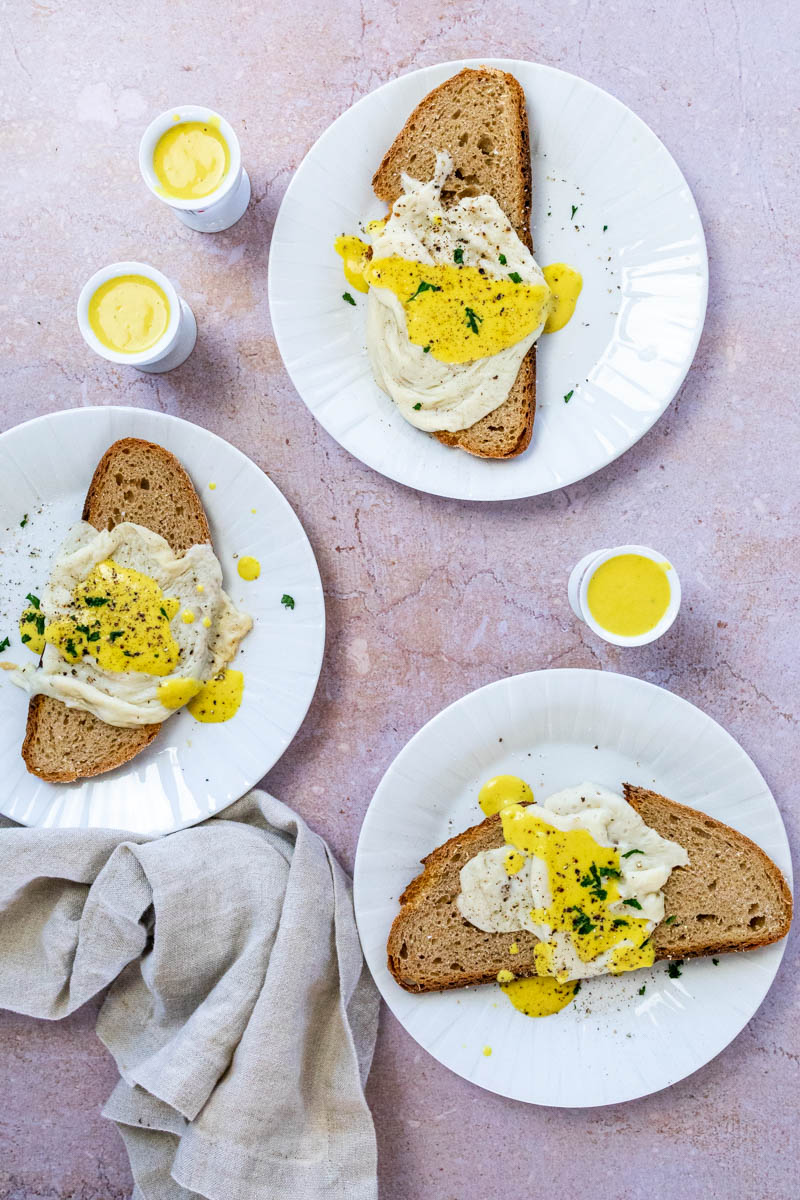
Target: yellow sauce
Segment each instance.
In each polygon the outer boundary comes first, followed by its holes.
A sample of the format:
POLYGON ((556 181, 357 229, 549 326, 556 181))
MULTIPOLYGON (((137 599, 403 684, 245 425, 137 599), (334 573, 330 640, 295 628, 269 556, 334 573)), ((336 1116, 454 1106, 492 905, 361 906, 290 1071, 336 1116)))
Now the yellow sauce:
MULTIPOLYGON (((551 902, 547 908, 532 908, 531 917, 534 922, 549 925, 553 931, 568 934, 578 958, 583 962, 589 962, 610 950, 609 971, 613 973, 653 965, 654 952, 647 921, 634 915, 636 909, 612 911, 611 906, 621 899, 616 881, 620 873, 619 853, 616 849, 599 845, 585 828, 563 832, 520 805, 503 810, 501 814, 505 841, 523 854, 538 856, 546 864, 551 902), (631 942, 632 946, 622 946, 622 942, 631 942)), ((553 963, 554 943, 542 941, 535 946, 534 959, 538 975, 554 975, 553 963)))
POLYGON ((581 274, 573 268, 564 263, 555 263, 541 268, 551 292, 551 308, 544 327, 544 333, 553 333, 563 328, 573 316, 578 298, 581 292, 583 282, 581 274))
POLYGON ((185 624, 192 624, 195 620, 195 613, 191 610, 187 609, 182 612, 181 620, 185 624))
POLYGON ((126 275, 111 279, 100 285, 89 300, 88 319, 91 330, 103 346, 118 353, 137 353, 148 349, 157 343, 167 330, 170 318, 169 302, 162 288, 154 281, 142 275, 126 275))
POLYGON ((501 989, 515 1008, 530 1017, 543 1017, 557 1013, 573 1000, 580 987, 580 981, 559 982, 555 977, 532 977, 501 983, 501 989))
POLYGON ((237 570, 240 577, 247 581, 254 581, 260 576, 260 563, 256 558, 249 556, 244 556, 239 559, 237 570))
POLYGON ((641 635, 653 629, 663 617, 670 603, 669 563, 656 563, 646 556, 635 554, 623 554, 615 557, 600 565, 592 576, 588 586, 587 603, 592 617, 602 628, 618 636, 632 637, 641 635))
POLYGON ((54 645, 68 663, 90 655, 102 669, 112 672, 143 672, 159 676, 171 674, 178 663, 179 648, 170 631, 170 621, 179 609, 178 600, 165 597, 154 579, 133 569, 122 567, 109 558, 94 567, 73 593, 72 613, 48 625, 44 634, 46 642, 54 645))
POLYGON ((492 815, 511 805, 532 803, 534 799, 533 792, 527 783, 519 777, 508 775, 501 775, 490 779, 480 790, 478 800, 481 809, 487 817, 492 815))
POLYGON ((244 678, 242 672, 229 668, 209 681, 188 703, 188 710, 197 721, 204 723, 215 723, 227 721, 233 717, 241 705, 244 685, 244 678))
POLYGON ((368 261, 367 253, 370 248, 361 239, 351 236, 343 235, 336 238, 334 244, 334 250, 343 258, 343 270, 348 283, 357 290, 364 293, 368 292, 369 286, 365 274, 368 261))
POLYGON ((199 199, 208 196, 219 187, 228 171, 230 163, 230 154, 228 146, 218 127, 212 122, 188 121, 174 126, 166 131, 157 142, 153 157, 153 165, 161 193, 168 197, 185 200, 199 199))
POLYGON ((506 853, 504 860, 504 869, 509 876, 516 874, 521 870, 525 862, 525 858, 517 851, 511 850, 506 853))
POLYGON ((45 644, 45 619, 38 606, 31 605, 23 611, 19 621, 19 631, 23 642, 35 656, 40 657, 44 650, 45 644))
POLYGON ((410 342, 430 352, 439 362, 462 363, 493 355, 517 343, 535 331, 547 315, 550 303, 549 289, 544 285, 531 286, 482 274, 477 267, 419 263, 394 257, 370 260, 365 275, 370 285, 391 290, 402 304, 410 342))
POLYGON ((170 709, 177 709, 187 704, 189 700, 196 696, 203 686, 200 680, 189 678, 179 678, 167 681, 159 686, 157 690, 157 698, 163 706, 170 709))

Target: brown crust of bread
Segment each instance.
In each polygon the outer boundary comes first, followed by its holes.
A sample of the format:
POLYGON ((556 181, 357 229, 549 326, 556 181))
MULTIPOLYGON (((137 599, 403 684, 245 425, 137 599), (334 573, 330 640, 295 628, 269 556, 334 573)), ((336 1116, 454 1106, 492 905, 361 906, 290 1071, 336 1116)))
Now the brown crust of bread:
MULTIPOLYGON (((498 847, 504 844, 500 815, 495 815, 449 839, 422 860, 423 869, 407 886, 399 899, 400 909, 393 922, 387 942, 387 966, 397 983, 407 991, 415 993, 444 990, 495 982, 498 969, 511 966, 517 978, 536 975, 532 951, 537 939, 528 930, 510 934, 488 934, 496 957, 486 968, 463 972, 449 980, 433 982, 423 974, 409 975, 409 966, 401 953, 407 930, 412 928, 416 915, 426 900, 454 871, 452 856, 454 849, 465 852, 459 857, 462 863, 481 850, 498 847), (519 953, 512 962, 507 956, 510 941, 519 943, 519 953)), ((699 941, 687 947, 684 941, 676 952, 669 944, 670 928, 662 923, 653 933, 656 960, 683 959, 759 948, 780 940, 788 933, 792 915, 792 897, 783 875, 762 849, 744 835, 716 820, 646 789, 623 784, 624 796, 638 812, 645 803, 658 805, 667 825, 670 813, 702 819, 705 827, 722 833, 743 852, 755 858, 775 886, 783 912, 783 920, 772 930, 732 941, 724 939, 699 941)), ((680 888, 682 869, 675 869, 665 887, 665 899, 669 908, 670 892, 680 888)), ((464 927, 471 928, 458 913, 458 919, 464 927)), ((658 831, 669 838, 670 832, 665 828, 658 831)), ((650 814, 649 824, 658 829, 650 814)), ((455 895, 450 906, 455 908, 455 895)))
MULTIPOLYGON (((373 178, 373 188, 377 196, 391 207, 400 193, 399 172, 396 161, 417 118, 429 108, 435 108, 439 99, 461 81, 468 80, 494 82, 500 75, 513 96, 517 108, 516 121, 517 143, 514 149, 523 186, 522 212, 516 215, 508 214, 517 234, 532 252, 533 246, 531 227, 532 183, 529 125, 524 91, 514 76, 498 69, 481 67, 464 69, 432 90, 415 108, 395 140, 386 152, 373 178)), ((523 360, 508 400, 502 405, 465 430, 454 432, 439 431, 432 435, 443 444, 466 451, 474 456, 501 461, 516 457, 527 449, 531 441, 536 407, 536 349, 534 344, 523 360), (524 424, 517 438, 500 452, 485 450, 483 440, 485 434, 491 435, 513 407, 511 399, 521 393, 524 398, 526 411, 524 424)), ((446 147, 456 160, 457 148, 446 147)))
MULTIPOLYGON (((62 783, 103 774, 129 761, 153 742, 162 728, 160 723, 125 729, 108 726, 92 714, 68 706, 50 696, 36 695, 30 700, 21 754, 29 772, 49 782, 62 783), (57 766, 44 765, 39 749, 58 727, 65 743, 57 766), (96 757, 90 758, 83 750, 96 744, 102 747, 96 757)), ((111 478, 122 455, 144 454, 158 462, 163 470, 168 471, 179 488, 186 507, 186 538, 167 538, 176 552, 187 549, 189 545, 211 541, 207 517, 190 477, 176 457, 159 445, 136 438, 123 438, 111 445, 98 463, 87 492, 82 517, 96 528, 102 528, 111 516, 115 483, 111 478)))

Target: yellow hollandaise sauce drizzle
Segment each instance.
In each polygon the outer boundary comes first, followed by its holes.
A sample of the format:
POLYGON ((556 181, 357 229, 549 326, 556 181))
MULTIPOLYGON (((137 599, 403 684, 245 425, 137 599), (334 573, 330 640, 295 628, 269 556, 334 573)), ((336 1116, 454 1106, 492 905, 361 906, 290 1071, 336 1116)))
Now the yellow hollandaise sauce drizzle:
POLYGON ((487 817, 494 815, 510 805, 529 804, 533 802, 534 796, 530 786, 521 778, 511 775, 501 775, 492 778, 485 783, 480 790, 478 797, 479 806, 487 817))
POLYGON ((22 612, 19 622, 19 630, 22 641, 31 652, 38 657, 43 653, 45 645, 45 617, 40 611, 38 601, 36 605, 32 604, 22 612))
POLYGON ((501 989, 514 1007, 529 1017, 542 1017, 552 1015, 560 1011, 574 999, 580 989, 580 981, 559 982, 555 977, 533 977, 513 980, 513 982, 500 982, 501 989))
POLYGON ((671 592, 668 573, 671 569, 670 564, 656 562, 646 556, 635 554, 622 554, 602 563, 593 574, 588 586, 587 603, 592 616, 602 628, 619 636, 635 637, 652 630, 660 621, 669 607, 671 592))
POLYGON ((551 306, 544 328, 544 333, 553 333, 563 328, 573 316, 578 298, 582 290, 583 282, 581 274, 575 269, 564 263, 555 263, 543 267, 542 271, 551 293, 551 306))
POLYGON ((142 275, 125 275, 111 279, 100 285, 89 300, 88 317, 90 328, 102 345, 118 353, 137 353, 150 348, 164 335, 170 321, 170 307, 166 294, 156 282, 142 275))
POLYGON ((365 273, 369 258, 368 254, 369 246, 358 237, 343 235, 336 238, 334 244, 334 250, 343 258, 343 268, 346 280, 356 290, 366 294, 370 288, 365 273))
POLYGON ((477 267, 440 264, 423 264, 393 256, 369 261, 364 273, 370 285, 391 290, 403 306, 409 341, 430 352, 438 361, 455 364, 490 356, 519 342, 541 325, 549 310, 550 294, 546 285, 530 285, 484 275, 477 267))
MULTIPOLYGON (((551 900, 548 907, 531 909, 533 922, 549 925, 553 931, 567 934, 578 957, 582 962, 589 962, 609 951, 609 970, 612 974, 652 965, 654 952, 647 921, 635 916, 635 906, 628 911, 619 904, 620 896, 616 880, 620 877, 620 859, 617 849, 602 846, 584 829, 560 830, 522 806, 514 806, 501 811, 505 841, 521 853, 537 857, 545 863, 551 900)), ((556 947, 554 942, 542 941, 535 946, 534 959, 539 976, 556 975, 553 958, 556 947)))
POLYGON ((169 709, 178 709, 186 704, 201 691, 203 685, 201 681, 191 678, 182 677, 166 681, 157 688, 157 698, 163 706, 169 709))
POLYGON ((188 710, 197 721, 204 723, 214 723, 227 721, 233 717, 241 705, 244 686, 244 677, 242 672, 229 668, 208 682, 188 703, 188 710))
POLYGON ((259 560, 251 556, 244 556, 238 560, 237 570, 240 577, 246 581, 253 581, 259 578, 261 569, 259 560))
POLYGON ((108 559, 96 565, 78 586, 73 594, 70 614, 47 625, 44 632, 45 641, 55 646, 66 662, 74 662, 89 654, 102 669, 112 672, 143 672, 158 676, 169 675, 174 671, 179 659, 179 648, 171 633, 170 622, 178 610, 179 601, 164 596, 158 583, 151 577, 108 559))
POLYGON ((159 183, 159 189, 165 196, 186 200, 198 199, 208 196, 219 187, 230 167, 230 154, 227 142, 214 122, 187 121, 176 125, 166 131, 159 140, 153 153, 153 168, 159 183))

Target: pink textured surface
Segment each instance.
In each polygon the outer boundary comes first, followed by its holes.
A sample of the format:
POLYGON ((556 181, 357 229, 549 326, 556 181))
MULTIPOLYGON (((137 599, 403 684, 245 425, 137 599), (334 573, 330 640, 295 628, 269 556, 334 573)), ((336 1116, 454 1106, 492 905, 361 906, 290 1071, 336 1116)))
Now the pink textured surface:
MULTIPOLYGON (((88 22, 78 5, 46 0, 6 7, 0 51, 4 157, 2 427, 70 405, 121 403, 159 408, 205 425, 246 451, 271 475, 296 508, 316 549, 327 595, 329 639, 320 687, 305 726, 265 783, 327 837, 348 869, 371 792, 394 755, 420 724, 463 693, 507 673, 553 665, 622 670, 666 686, 709 711, 751 752, 774 790, 795 846, 798 840, 796 589, 789 576, 798 560, 798 498, 791 470, 798 431, 795 370, 797 204, 797 108, 788 95, 799 10, 789 1, 650 4, 421 0, 251 5, 142 3, 88 22), (420 496, 379 478, 346 455, 317 427, 289 384, 270 334, 265 275, 270 231, 289 176, 318 135, 348 104, 397 73, 439 61, 483 54, 530 58, 580 73, 628 103, 667 143, 694 189, 710 244, 711 294, 706 330, 693 368, 679 397, 648 437, 604 473, 542 500, 478 507, 420 496), (238 130, 255 197, 244 220, 223 235, 190 233, 150 196, 138 178, 136 150, 141 130, 155 112, 183 100, 218 106, 238 130), (84 348, 74 322, 74 302, 84 278, 107 261, 148 259, 178 282, 201 326, 197 351, 183 368, 162 379, 107 365, 84 348), (572 618, 565 593, 568 570, 587 549, 627 541, 656 545, 676 561, 684 587, 684 610, 670 634, 650 648, 626 652, 602 645, 572 618)), ((796 939, 766 1003, 737 1041, 717 1060, 673 1089, 640 1102, 591 1112, 535 1109, 485 1094, 435 1064, 384 1012, 369 1093, 379 1136, 383 1200, 472 1200, 550 1190, 567 1195, 590 1188, 627 1200, 651 1195, 787 1199, 797 1195, 799 1049, 796 939)), ((91 1006, 56 1026, 0 1012, 0 1197, 105 1200, 129 1195, 131 1183, 122 1142, 99 1113, 116 1071, 94 1036, 91 1006)))

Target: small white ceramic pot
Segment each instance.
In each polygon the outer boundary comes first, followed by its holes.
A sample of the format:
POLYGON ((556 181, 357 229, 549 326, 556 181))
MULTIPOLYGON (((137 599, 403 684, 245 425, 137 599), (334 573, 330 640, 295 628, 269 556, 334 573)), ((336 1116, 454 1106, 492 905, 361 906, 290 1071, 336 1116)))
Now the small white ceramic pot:
POLYGON ((108 361, 150 373, 162 373, 181 365, 193 350, 197 335, 197 326, 193 312, 164 274, 145 263, 132 261, 114 263, 96 272, 82 288, 77 304, 77 319, 82 336, 91 349, 108 361), (116 351, 104 345, 95 335, 89 321, 89 304, 98 287, 112 279, 127 275, 141 275, 155 282, 165 293, 169 306, 169 321, 164 334, 151 347, 134 353, 116 351))
POLYGON ((248 208, 251 192, 250 180, 241 163, 241 151, 237 136, 230 124, 211 109, 194 104, 169 109, 153 120, 143 134, 139 149, 139 164, 142 177, 153 194, 172 209, 184 224, 199 232, 220 232, 235 224, 248 208), (153 162, 155 149, 162 135, 177 124, 196 121, 213 122, 227 143, 230 157, 229 167, 218 188, 201 199, 179 199, 165 195, 156 175, 153 162))
POLYGON ((681 601, 681 585, 676 569, 664 556, 651 548, 639 545, 625 545, 594 551, 584 556, 571 572, 568 585, 569 602, 576 616, 587 624, 597 636, 611 644, 626 647, 642 646, 657 640, 670 628, 677 617, 681 601), (670 598, 666 611, 658 623, 651 629, 642 634, 633 637, 617 635, 603 628, 593 617, 587 602, 588 589, 592 576, 601 565, 611 559, 626 554, 636 554, 650 559, 660 566, 668 565, 666 575, 670 590, 670 598))

